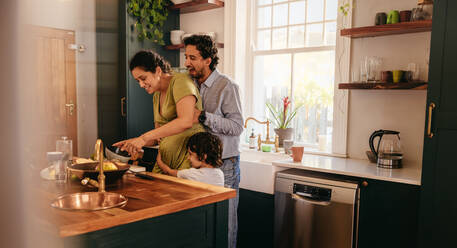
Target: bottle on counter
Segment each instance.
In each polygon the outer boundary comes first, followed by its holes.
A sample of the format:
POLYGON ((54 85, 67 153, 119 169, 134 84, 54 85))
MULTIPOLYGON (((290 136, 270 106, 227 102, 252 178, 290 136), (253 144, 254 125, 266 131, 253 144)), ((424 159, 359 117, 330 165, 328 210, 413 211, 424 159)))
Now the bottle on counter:
POLYGON ((254 129, 252 129, 252 132, 249 138, 249 148, 251 149, 255 149, 256 143, 257 139, 256 141, 256 137, 254 133, 254 129))

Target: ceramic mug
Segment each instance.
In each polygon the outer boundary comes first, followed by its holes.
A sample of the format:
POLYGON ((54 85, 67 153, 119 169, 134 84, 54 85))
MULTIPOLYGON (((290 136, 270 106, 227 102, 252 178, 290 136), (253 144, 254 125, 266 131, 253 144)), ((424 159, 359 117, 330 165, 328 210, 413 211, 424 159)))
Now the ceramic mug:
POLYGON ((393 70, 392 73, 393 77, 393 81, 394 83, 398 83, 402 81, 403 75, 403 71, 401 70, 393 70))
POLYGON ((393 78, 392 71, 382 71, 381 76, 381 81, 384 82, 391 83, 393 82, 393 78))
POLYGON ((397 10, 393 10, 389 12, 387 19, 387 24, 392 24, 399 23, 400 19, 399 16, 399 12, 397 10))
POLYGON ((383 12, 379 12, 381 13, 377 13, 375 17, 375 25, 383 25, 387 23, 387 14, 383 12))
POLYGON ((412 19, 411 18, 412 11, 408 10, 403 10, 405 11, 400 11, 400 22, 408 22, 412 19))
POLYGON ((302 146, 295 146, 291 147, 292 154, 291 157, 292 157, 294 162, 301 162, 302 160, 303 155, 304 151, 304 147, 302 146))

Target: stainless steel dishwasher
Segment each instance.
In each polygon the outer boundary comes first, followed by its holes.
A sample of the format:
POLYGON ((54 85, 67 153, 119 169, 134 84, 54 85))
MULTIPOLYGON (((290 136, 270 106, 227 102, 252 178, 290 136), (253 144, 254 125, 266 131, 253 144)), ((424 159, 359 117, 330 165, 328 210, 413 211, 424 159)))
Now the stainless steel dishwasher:
POLYGON ((275 218, 274 237, 275 247, 298 248, 356 248, 359 192, 357 183, 343 180, 337 180, 333 177, 296 169, 289 169, 277 173, 275 185, 275 218))

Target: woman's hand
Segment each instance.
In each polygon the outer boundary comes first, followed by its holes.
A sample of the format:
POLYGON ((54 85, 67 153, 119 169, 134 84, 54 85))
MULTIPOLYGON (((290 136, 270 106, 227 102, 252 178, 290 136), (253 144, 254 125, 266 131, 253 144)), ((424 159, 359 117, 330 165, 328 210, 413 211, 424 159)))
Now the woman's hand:
POLYGON ((138 137, 122 141, 113 144, 113 146, 119 147, 121 151, 127 151, 130 155, 135 154, 143 150, 142 149, 142 148, 145 144, 146 143, 141 136, 139 137, 138 137))

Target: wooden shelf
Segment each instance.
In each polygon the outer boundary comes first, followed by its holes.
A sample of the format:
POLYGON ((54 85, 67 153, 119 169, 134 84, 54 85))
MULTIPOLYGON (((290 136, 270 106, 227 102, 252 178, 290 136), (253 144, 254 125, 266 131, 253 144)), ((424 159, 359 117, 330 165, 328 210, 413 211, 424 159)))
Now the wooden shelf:
MULTIPOLYGON (((181 44, 177 45, 169 45, 165 46, 165 49, 168 50, 178 50, 184 48, 184 44, 181 44)), ((222 43, 217 43, 217 47, 220 48, 224 48, 224 44, 222 43)))
POLYGON ((168 8, 171 10, 179 10, 181 14, 202 11, 207 10, 224 7, 224 2, 219 0, 194 0, 187 2, 183 3, 174 5, 172 5, 168 8))
POLYGON ((403 90, 407 89, 412 90, 426 90, 428 85, 427 82, 416 82, 394 83, 387 83, 377 82, 375 83, 341 83, 338 85, 338 89, 361 89, 386 90, 390 89, 399 90, 403 90))
POLYGON ((403 34, 407 33, 424 32, 431 31, 432 27, 432 20, 423 20, 425 21, 404 22, 400 23, 372 26, 360 27, 340 30, 340 36, 346 36, 354 38, 370 37, 390 35, 403 34))

